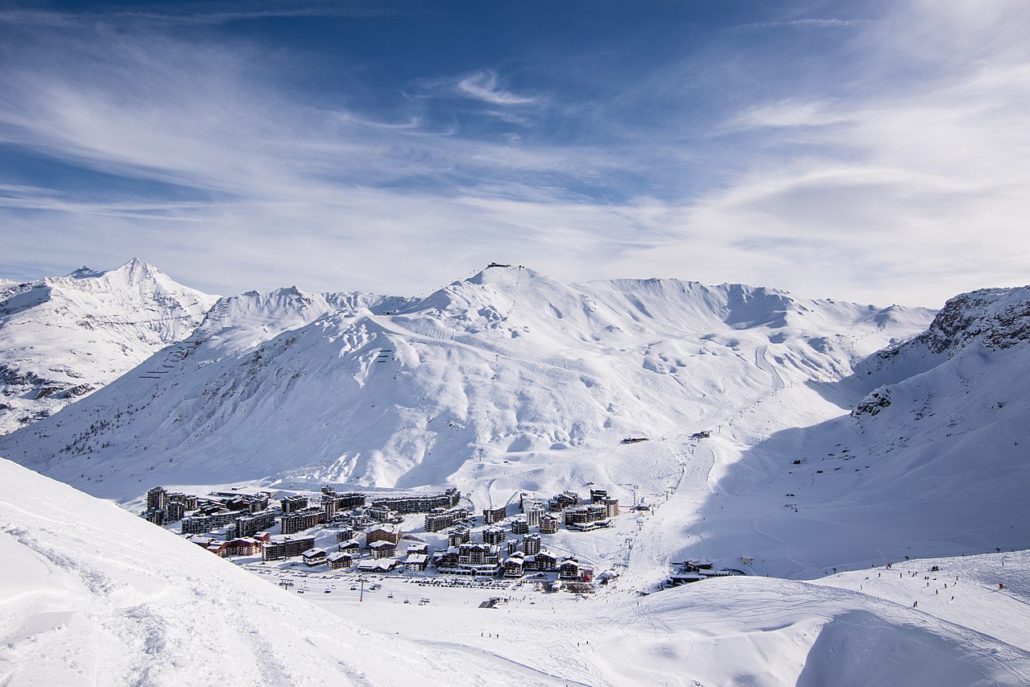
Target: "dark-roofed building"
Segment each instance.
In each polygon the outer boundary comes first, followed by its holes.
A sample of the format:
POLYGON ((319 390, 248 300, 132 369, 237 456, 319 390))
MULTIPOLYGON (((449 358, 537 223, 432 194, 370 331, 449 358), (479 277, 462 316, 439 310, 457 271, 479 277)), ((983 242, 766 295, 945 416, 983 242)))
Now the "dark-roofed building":
POLYGON ((506 506, 500 506, 500 507, 485 509, 483 511, 483 518, 484 524, 489 525, 503 521, 506 517, 506 506))
POLYGON ((269 510, 237 518, 235 522, 235 531, 236 537, 249 537, 263 530, 269 529, 273 527, 275 522, 275 515, 274 511, 269 510))
POLYGON ((396 553, 396 544, 393 542, 385 540, 379 540, 367 545, 367 548, 370 552, 373 559, 377 559, 391 557, 396 553))
POLYGON ((297 511, 293 511, 283 515, 280 519, 282 534, 291 534, 304 531, 313 527, 320 523, 325 522, 325 513, 319 507, 311 507, 297 511))
POLYGON ((301 495, 292 495, 281 499, 281 509, 284 514, 296 512, 308 508, 308 497, 301 495))
POLYGON ((315 566, 326 562, 328 554, 324 549, 318 548, 312 548, 303 552, 302 556, 305 564, 309 566, 315 566))
POLYGON ((314 537, 308 536, 293 537, 277 535, 269 538, 269 541, 264 544, 262 548, 262 555, 264 560, 275 560, 300 555, 305 551, 314 547, 314 537))
POLYGON ((543 534, 554 534, 558 532, 560 520, 559 519, 550 514, 543 514, 540 519, 539 531, 543 534))
POLYGON ((329 564, 331 570, 347 569, 353 566, 353 558, 350 554, 338 551, 327 555, 327 561, 329 564))
POLYGON ((396 545, 400 540, 401 533, 397 527, 390 525, 381 525, 371 529, 366 532, 366 546, 378 541, 387 541, 396 545))

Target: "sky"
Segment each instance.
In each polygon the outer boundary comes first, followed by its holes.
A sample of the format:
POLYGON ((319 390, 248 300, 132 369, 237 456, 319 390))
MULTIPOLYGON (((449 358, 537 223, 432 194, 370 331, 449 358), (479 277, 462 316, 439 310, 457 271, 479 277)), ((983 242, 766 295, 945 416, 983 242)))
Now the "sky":
POLYGON ((566 281, 635 277, 672 277, 711 283, 738 282, 860 302, 937 306, 959 291, 1030 283, 1030 4, 1023 0, 739 1, 730 0, 353 2, 0 2, 0 276, 17 280, 66 273, 82 265, 107 269, 139 256, 186 284, 219 295, 291 285, 314 291, 359 290, 416 296, 471 274, 493 261, 524 265, 566 281))

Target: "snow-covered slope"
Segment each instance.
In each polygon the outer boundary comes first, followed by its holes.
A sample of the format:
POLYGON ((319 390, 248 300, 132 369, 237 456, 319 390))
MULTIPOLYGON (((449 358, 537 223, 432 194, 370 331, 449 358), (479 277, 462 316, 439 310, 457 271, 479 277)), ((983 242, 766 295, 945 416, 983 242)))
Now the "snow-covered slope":
POLYGON ((409 685, 415 675, 421 684, 482 685, 749 685, 753 686, 894 684, 918 687, 1021 686, 1030 679, 1030 556, 1025 553, 910 562, 892 568, 838 574, 810 583, 753 577, 719 579, 639 598, 619 581, 587 600, 570 594, 513 593, 501 609, 479 609, 479 600, 497 592, 413 587, 400 578, 383 579, 384 589, 358 600, 357 592, 318 593, 325 581, 315 580, 313 594, 291 593, 123 510, 0 459, 0 607, 0 683, 12 687, 58 684, 147 685, 409 685), (411 593, 433 595, 429 606, 402 603, 411 593))
POLYGON ((123 374, 163 347, 189 336, 216 298, 178 284, 155 267, 135 259, 111 271, 97 272, 84 267, 64 277, 49 277, 34 282, 0 284, 0 434, 10 432, 30 422, 53 413, 123 374))
POLYGON ((346 293, 306 293, 293 286, 268 292, 251 291, 238 295, 219 299, 205 316, 203 321, 193 334, 179 347, 183 355, 191 355, 193 363, 210 362, 251 349, 285 332, 302 327, 329 313, 338 313, 344 317, 352 317, 365 310, 383 314, 409 306, 415 300, 399 297, 389 297, 356 292, 346 293))
POLYGON ((1030 548, 1030 502, 1025 495, 1030 476, 1030 314, 1030 288, 981 290, 951 299, 923 335, 870 357, 849 377, 822 390, 830 398, 851 399, 851 412, 806 427, 778 423, 790 410, 788 401, 767 404, 735 422, 702 449, 723 474, 691 518, 673 508, 653 536, 688 543, 676 553, 734 560, 741 556, 753 558, 758 569, 780 575, 818 575, 833 567, 859 567, 904 558, 1030 548), (765 438, 753 439, 753 427, 766 422, 772 427, 765 438))
POLYGON ((366 632, 190 543, 107 502, 103 502, 4 460, 0 460, 0 608, 0 682, 8 687, 44 685, 408 685, 415 674, 422 683, 466 685, 553 684, 536 676, 533 670, 479 653, 466 653, 439 646, 421 647, 397 638, 366 632))
POLYGON ((413 303, 381 302, 372 307, 336 308, 253 347, 234 333, 249 309, 218 320, 218 305, 200 331, 214 353, 183 354, 187 344, 169 348, 81 404, 2 440, 0 452, 94 493, 128 499, 154 483, 209 483, 277 476, 295 483, 329 481, 403 487, 456 482, 479 499, 507 498, 515 488, 546 492, 592 481, 604 484, 634 483, 657 492, 680 470, 682 443, 691 432, 716 428, 767 397, 791 387, 801 400, 789 416, 793 425, 808 424, 842 411, 812 385, 831 383, 850 373, 854 362, 895 340, 920 332, 932 315, 926 310, 798 299, 778 291, 734 285, 710 286, 672 280, 633 280, 567 285, 527 269, 494 267, 413 303), (621 445, 629 434, 651 437, 645 445, 621 445))
POLYGON ((802 687, 889 685, 920 687, 1023 686, 1030 681, 1030 554, 1024 552, 943 559, 915 560, 882 568, 835 574, 809 583, 756 576, 720 578, 640 597, 618 580, 585 600, 570 594, 538 594, 524 589, 513 593, 499 611, 483 612, 470 590, 431 589, 432 605, 413 613, 400 600, 412 587, 397 578, 386 578, 382 592, 359 603, 354 595, 317 595, 313 602, 346 618, 360 612, 368 627, 385 632, 401 627, 402 637, 440 645, 440 622, 448 626, 446 646, 465 646, 555 675, 557 685, 625 686, 632 685, 802 687))

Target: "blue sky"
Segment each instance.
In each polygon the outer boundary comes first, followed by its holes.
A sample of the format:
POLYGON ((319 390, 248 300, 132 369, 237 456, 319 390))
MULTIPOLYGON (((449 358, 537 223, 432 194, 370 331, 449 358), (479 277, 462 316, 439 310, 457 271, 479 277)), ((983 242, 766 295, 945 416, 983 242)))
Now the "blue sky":
POLYGON ((220 294, 292 284, 312 290, 359 289, 408 294, 426 292, 495 260, 524 264, 566 280, 658 276, 775 286, 807 295, 936 306, 960 290, 1028 282, 1030 200, 1030 44, 1030 5, 1014 0, 810 2, 687 2, 39 3, 3 4, 0 13, 0 275, 18 279, 66 272, 82 264, 107 268, 139 255, 185 283, 220 294))

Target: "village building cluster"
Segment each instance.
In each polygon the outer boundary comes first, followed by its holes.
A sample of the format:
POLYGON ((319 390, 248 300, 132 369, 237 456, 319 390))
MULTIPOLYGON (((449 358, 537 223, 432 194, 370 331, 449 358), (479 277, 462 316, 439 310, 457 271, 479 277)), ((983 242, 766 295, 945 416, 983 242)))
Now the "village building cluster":
POLYGON ((461 503, 461 493, 453 487, 439 493, 421 493, 373 497, 359 492, 338 493, 327 485, 317 495, 282 494, 275 500, 270 492, 215 492, 204 497, 170 492, 159 486, 149 490, 144 518, 168 528, 179 522, 179 531, 191 541, 222 557, 253 557, 267 562, 297 560, 307 567, 336 571, 424 573, 494 578, 520 578, 529 573, 548 574, 562 582, 589 588, 594 576, 593 565, 570 555, 558 556, 548 550, 543 539, 565 527, 571 531, 585 531, 608 526, 620 513, 619 502, 605 490, 592 488, 588 501, 568 490, 545 501, 519 493, 518 512, 509 518, 511 503, 483 508, 479 519, 461 503), (411 514, 423 514, 421 531, 411 524, 411 514), (432 537, 436 551, 424 539, 424 535, 444 533, 446 538, 432 537), (411 530, 402 533, 405 521, 411 530))

